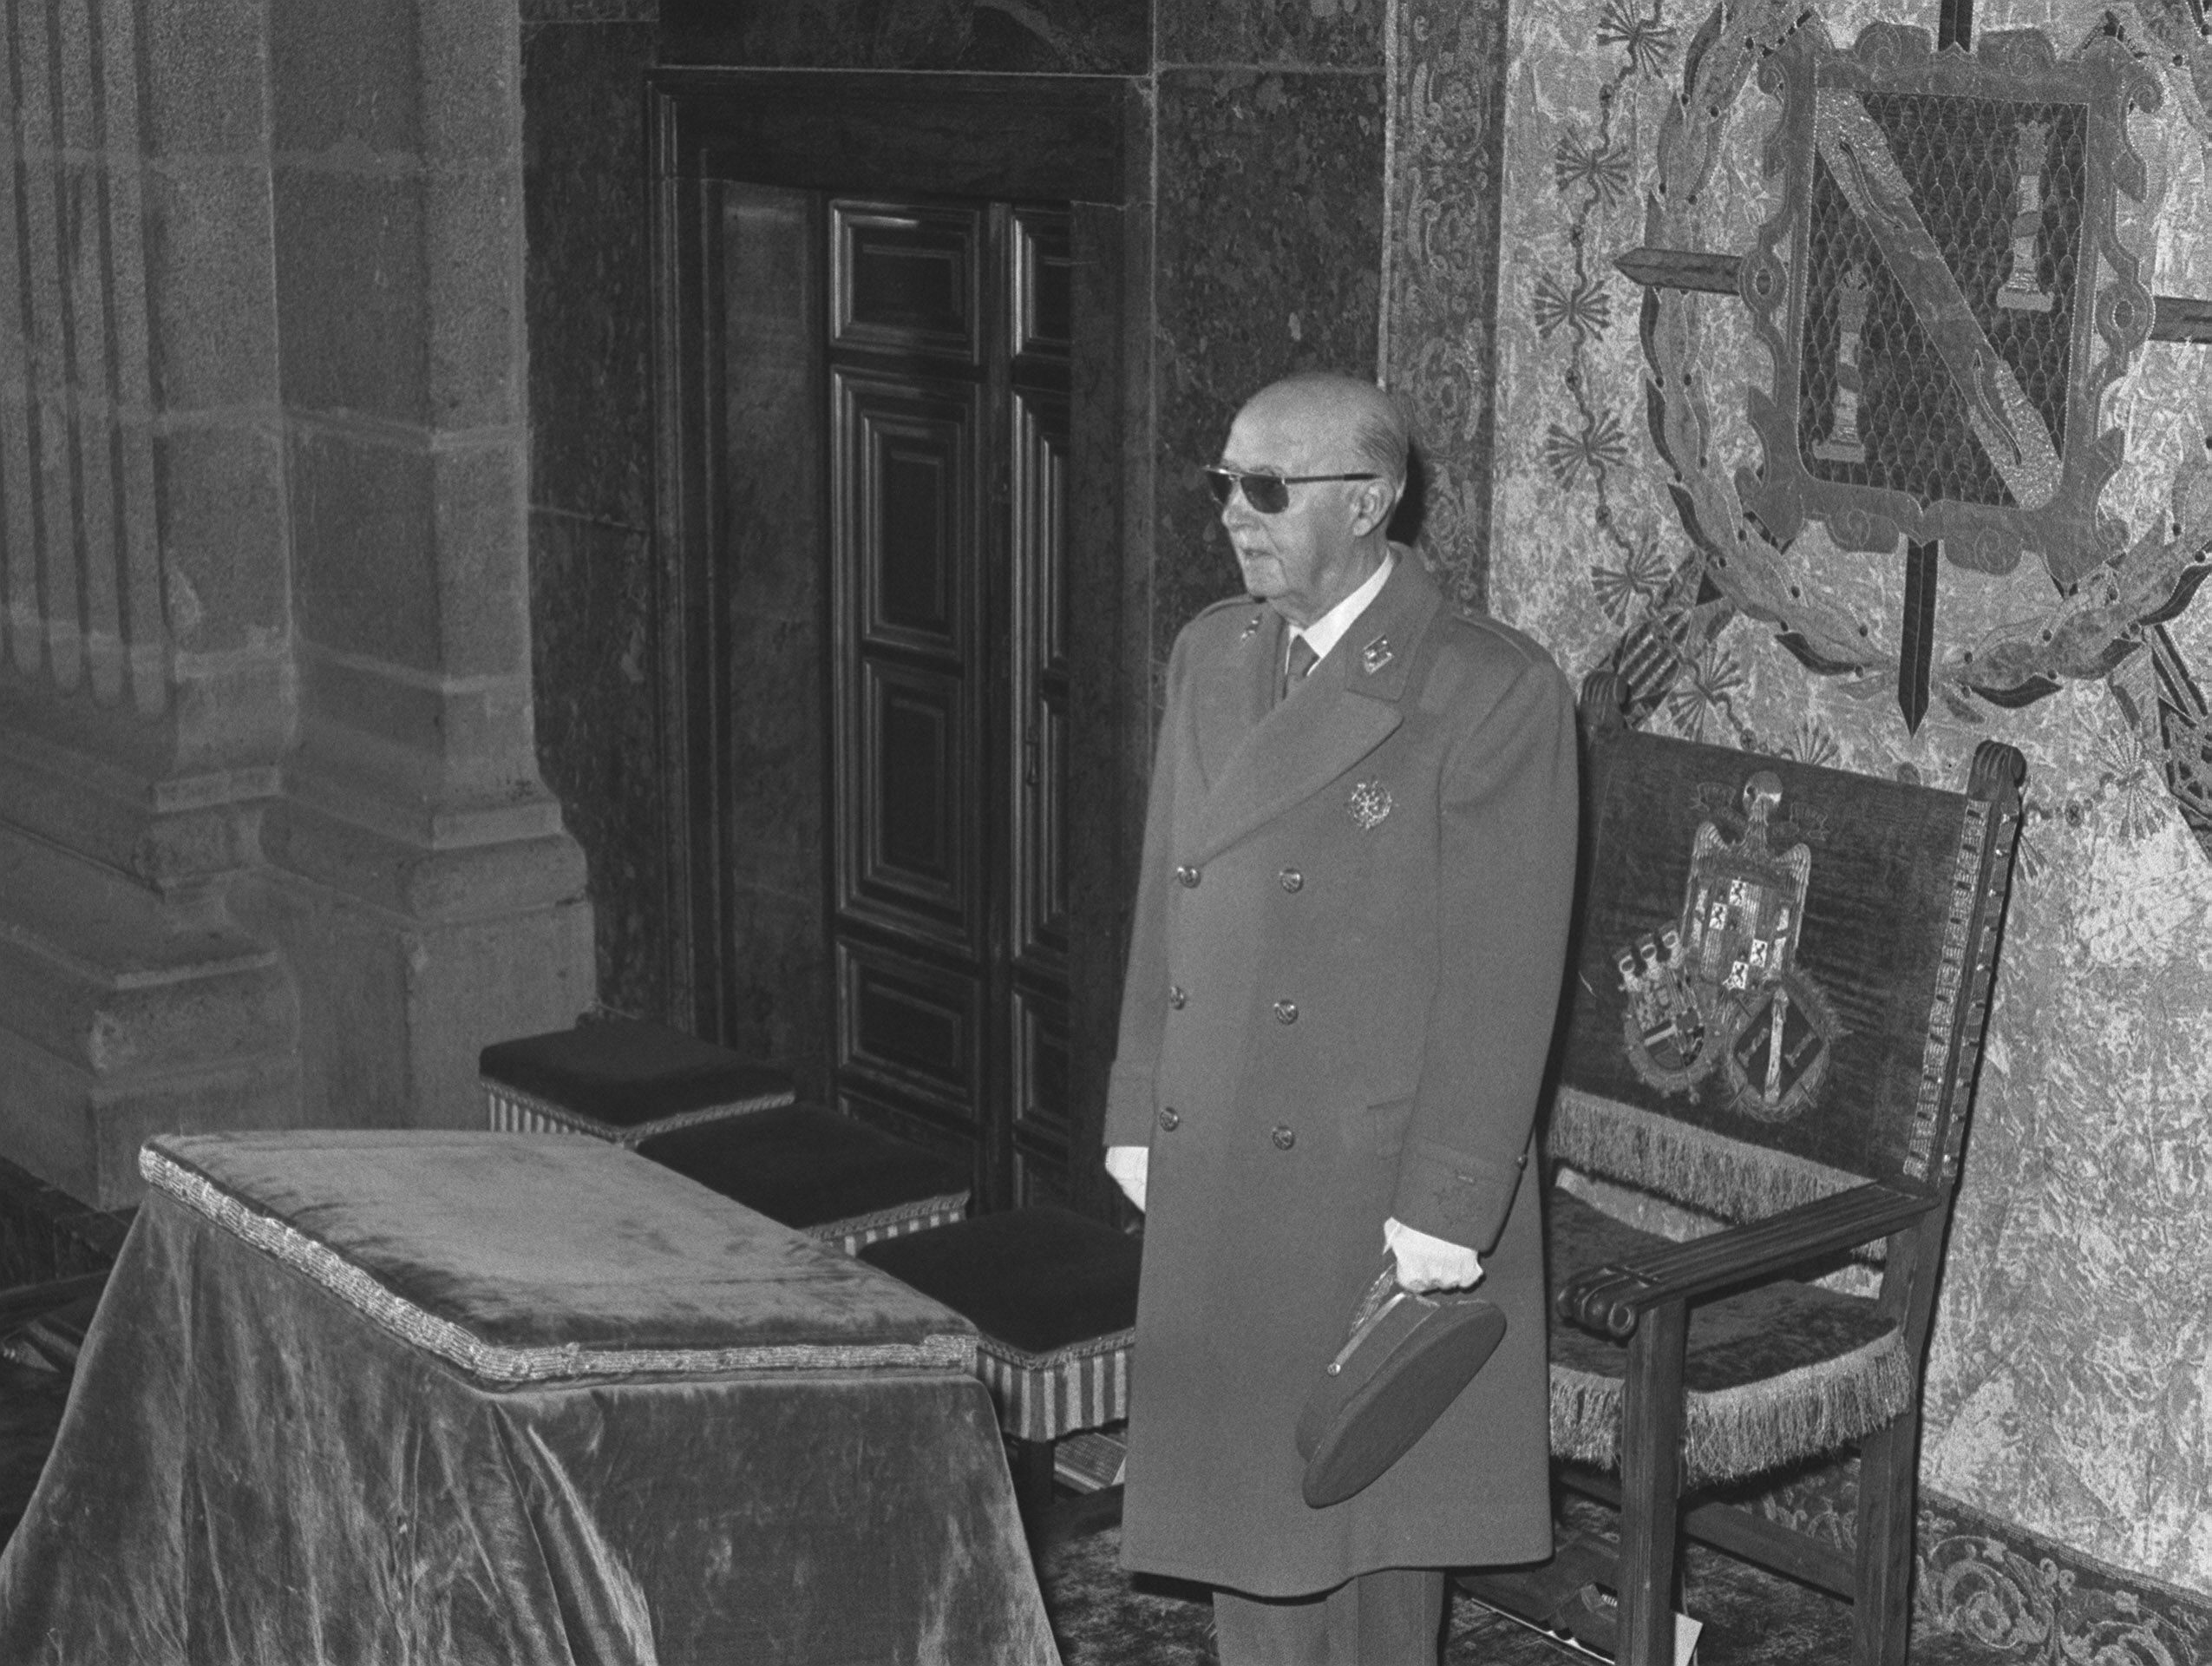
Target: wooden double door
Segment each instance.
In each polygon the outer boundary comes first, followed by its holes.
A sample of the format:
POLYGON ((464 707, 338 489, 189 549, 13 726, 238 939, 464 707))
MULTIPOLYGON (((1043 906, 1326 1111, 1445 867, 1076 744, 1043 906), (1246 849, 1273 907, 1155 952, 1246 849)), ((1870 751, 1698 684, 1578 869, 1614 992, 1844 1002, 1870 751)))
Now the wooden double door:
POLYGON ((1066 1197, 1069 1169, 1068 619, 1070 278, 1068 210, 1050 204, 834 198, 827 205, 824 317, 828 469, 828 932, 833 967, 834 1091, 844 1108, 973 1158, 978 1202, 988 1207, 1066 1197))

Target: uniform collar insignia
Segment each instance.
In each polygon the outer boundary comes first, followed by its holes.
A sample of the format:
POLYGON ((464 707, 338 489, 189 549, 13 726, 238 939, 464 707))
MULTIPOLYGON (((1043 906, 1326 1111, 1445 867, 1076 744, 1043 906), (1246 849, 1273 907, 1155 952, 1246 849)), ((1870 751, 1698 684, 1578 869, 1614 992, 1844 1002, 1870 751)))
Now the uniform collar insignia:
POLYGON ((1255 613, 1247 621, 1240 633, 1240 640, 1248 639, 1257 633, 1264 617, 1264 613, 1255 613))
POLYGON ((1395 658, 1388 635, 1378 635, 1366 643, 1360 650, 1362 667, 1366 675, 1373 676, 1395 658))

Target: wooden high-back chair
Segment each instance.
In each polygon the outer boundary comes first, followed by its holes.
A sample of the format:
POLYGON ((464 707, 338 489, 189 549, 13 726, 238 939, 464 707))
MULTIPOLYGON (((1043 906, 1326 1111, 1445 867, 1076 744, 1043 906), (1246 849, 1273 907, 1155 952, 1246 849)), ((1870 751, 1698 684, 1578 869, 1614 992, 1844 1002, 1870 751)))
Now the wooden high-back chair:
POLYGON ((1586 685, 1585 873, 1561 1084, 1548 1121, 1548 1155, 1570 1173, 1548 1196, 1554 1304, 1552 1443, 1571 1483, 1621 1502, 1618 1659, 1626 1666, 1671 1666, 1679 1540, 1685 1532, 1855 1600, 1858 1666, 1901 1666, 1906 1654, 1921 1372, 1962 1139, 1972 1100, 2020 812, 2023 758, 2009 745, 1982 744, 1963 795, 1630 731, 1621 720, 1618 679, 1602 673, 1586 685), (1860 1453, 1855 1556, 1709 1496, 1713 1488, 1855 1442, 1860 1453), (1636 1188, 1722 1223, 1687 1241, 1630 1229, 1618 1186, 1636 1188), (1855 1255, 1867 1295, 1805 1279, 1855 1255), (1577 1185, 1574 1172, 1617 1185, 1577 1185))

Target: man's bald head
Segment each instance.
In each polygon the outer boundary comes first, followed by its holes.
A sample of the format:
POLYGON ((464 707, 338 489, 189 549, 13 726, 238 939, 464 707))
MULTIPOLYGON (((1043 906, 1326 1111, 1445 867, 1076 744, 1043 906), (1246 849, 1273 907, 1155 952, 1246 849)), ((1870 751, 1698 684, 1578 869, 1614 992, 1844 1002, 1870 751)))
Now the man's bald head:
POLYGON ((1372 469, 1397 487, 1404 482, 1410 446, 1410 429, 1397 399, 1371 382, 1338 372, 1306 371, 1285 377, 1260 390, 1244 407, 1245 412, 1266 415, 1293 423, 1313 434, 1317 445, 1349 453, 1355 463, 1372 469))
POLYGON ((1374 385, 1348 376, 1308 371, 1265 387, 1244 405, 1231 426, 1216 479, 1231 489, 1222 498, 1221 524, 1228 534, 1250 594, 1266 600, 1293 625, 1303 628, 1357 588, 1388 559, 1387 524, 1404 487, 1407 445, 1406 423, 1392 399, 1374 385), (1267 508, 1259 508, 1239 481, 1270 477, 1282 483, 1260 494, 1267 508))

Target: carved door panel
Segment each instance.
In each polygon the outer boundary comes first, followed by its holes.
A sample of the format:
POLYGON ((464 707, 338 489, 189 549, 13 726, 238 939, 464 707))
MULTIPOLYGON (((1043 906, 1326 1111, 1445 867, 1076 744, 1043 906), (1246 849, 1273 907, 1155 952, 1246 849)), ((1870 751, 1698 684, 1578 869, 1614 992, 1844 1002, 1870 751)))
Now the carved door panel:
POLYGON ((837 1095, 848 1110, 972 1158, 979 1202, 990 1206, 1063 1195, 1068 1158, 1065 807, 1067 683, 1063 573, 1069 418, 1067 223, 1064 210, 1003 204, 836 200, 828 214, 833 723, 831 893, 837 1095))

